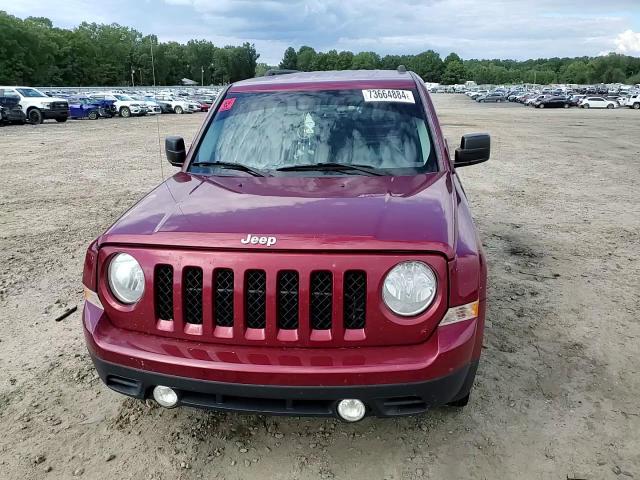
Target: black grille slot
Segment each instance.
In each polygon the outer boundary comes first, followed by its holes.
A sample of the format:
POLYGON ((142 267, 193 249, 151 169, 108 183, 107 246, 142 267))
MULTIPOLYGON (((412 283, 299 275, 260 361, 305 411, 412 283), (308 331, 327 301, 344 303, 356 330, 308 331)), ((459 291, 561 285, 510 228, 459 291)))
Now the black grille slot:
POLYGON ((346 271, 344 278, 344 326, 348 329, 361 329, 365 327, 366 311, 366 293, 367 289, 366 282, 366 274, 362 271, 346 271))
POLYGON ((250 270, 246 272, 245 283, 245 319, 247 328, 266 328, 266 275, 264 271, 260 270, 250 270))
POLYGON ((155 270, 154 286, 155 300, 156 318, 162 320, 173 320, 173 268, 169 265, 158 265, 155 270))
POLYGON ((202 300, 203 278, 202 269, 194 267, 189 267, 184 270, 183 281, 183 301, 184 319, 186 323, 195 324, 202 324, 202 318, 203 304, 202 300))
POLYGON ((214 306, 215 324, 218 326, 229 327, 233 326, 234 310, 234 274, 232 270, 228 269, 217 269, 214 273, 214 306))
POLYGON ((283 329, 298 329, 298 323, 299 289, 299 279, 298 272, 294 271, 279 271, 277 289, 278 293, 277 300, 277 316, 278 328, 283 329))
POLYGON ((321 330, 330 329, 332 324, 333 290, 333 282, 332 273, 328 271, 319 271, 311 273, 310 284, 310 308, 311 328, 321 330))

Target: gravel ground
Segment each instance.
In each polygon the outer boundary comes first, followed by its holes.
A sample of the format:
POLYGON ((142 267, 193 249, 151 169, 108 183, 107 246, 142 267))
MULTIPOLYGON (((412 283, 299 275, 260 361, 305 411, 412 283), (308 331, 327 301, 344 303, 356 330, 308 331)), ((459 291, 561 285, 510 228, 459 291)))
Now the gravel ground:
POLYGON ((490 288, 485 347, 471 403, 465 410, 436 409, 423 416, 398 419, 368 419, 353 426, 330 420, 230 415, 183 409, 170 411, 119 396, 102 385, 94 371, 83 343, 79 311, 57 323, 54 318, 71 306, 81 306, 81 271, 84 252, 90 241, 163 177, 174 170, 158 154, 158 135, 179 134, 191 140, 205 115, 86 121, 0 128, 0 426, 0 479, 86 478, 97 479, 233 479, 258 478, 439 479, 640 479, 640 327, 638 321, 640 226, 640 115, 634 111, 535 110, 516 105, 480 105, 463 96, 437 95, 434 99, 450 145, 456 145, 462 132, 488 131, 494 138, 491 162, 461 171, 490 263, 490 288))

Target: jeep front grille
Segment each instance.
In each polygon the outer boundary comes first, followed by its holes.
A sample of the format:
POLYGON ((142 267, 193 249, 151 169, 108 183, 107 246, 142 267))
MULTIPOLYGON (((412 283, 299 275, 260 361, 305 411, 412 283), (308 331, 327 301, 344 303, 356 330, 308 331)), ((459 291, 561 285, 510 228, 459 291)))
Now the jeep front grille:
MULTIPOLYGON (((122 308, 109 290, 108 282, 99 281, 98 291, 106 313, 115 326, 158 336, 231 346, 300 347, 330 348, 405 345, 424 342, 443 317, 448 307, 447 259, 441 254, 408 253, 296 251, 236 251, 105 246, 100 251, 100 265, 106 265, 113 254, 125 251, 131 252, 145 270, 145 292, 140 301, 131 307, 122 308), (433 305, 422 314, 408 319, 395 316, 384 304, 380 289, 388 272, 397 264, 409 260, 418 260, 429 264, 438 275, 439 288, 433 305)), ((206 357, 196 346, 189 352, 194 358, 215 361, 219 359, 206 357)), ((319 356, 313 359, 317 366, 325 365, 326 357, 319 356)), ((235 349, 220 350, 221 355, 235 355, 235 349)), ((283 351, 281 362, 291 361, 283 351)), ((99 278, 104 279, 105 271, 99 270, 99 278)), ((357 363, 357 355, 348 360, 357 363)))
MULTIPOLYGON (((237 319, 235 307, 234 270, 226 268, 214 269, 212 279, 212 301, 204 301, 203 270, 198 267, 185 267, 183 271, 182 290, 183 315, 185 323, 199 325, 203 323, 203 304, 211 305, 213 312, 213 322, 215 326, 226 327, 233 327, 237 319)), ((308 311, 309 327, 313 330, 328 330, 332 329, 334 310, 334 280, 332 271, 315 271, 309 276, 308 297, 308 311)), ((284 330, 297 330, 300 325, 300 273, 292 270, 282 270, 277 273, 274 296, 277 322, 277 328, 284 330)), ((244 324, 245 328, 258 329, 266 329, 267 291, 267 276, 264 270, 246 270, 243 287, 244 324)), ((365 329, 367 290, 366 273, 362 271, 348 271, 344 273, 342 302, 344 315, 344 327, 348 329, 365 329)), ((172 320, 174 316, 173 268, 169 265, 156 265, 154 277, 154 301, 157 320, 172 320)))

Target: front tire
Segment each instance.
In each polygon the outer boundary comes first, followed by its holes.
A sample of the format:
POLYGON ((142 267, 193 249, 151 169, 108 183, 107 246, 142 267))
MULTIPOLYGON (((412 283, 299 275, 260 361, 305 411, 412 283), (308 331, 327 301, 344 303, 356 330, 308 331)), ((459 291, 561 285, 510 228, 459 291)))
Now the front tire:
POLYGON ((91 120, 97 120, 99 116, 97 111, 95 110, 93 110, 89 113, 88 118, 91 120))
POLYGON ((124 118, 128 118, 131 116, 131 112, 129 108, 127 107, 121 107, 119 112, 120 116, 124 118))
POLYGON ((183 114, 184 112, 182 107, 180 106, 176 106, 174 110, 175 113, 178 114, 183 114))
POLYGON ((589 109, 590 107, 590 105, 588 104, 584 104, 582 107, 582 108, 589 109))
POLYGON ((65 123, 67 121, 67 117, 58 117, 60 118, 56 118, 56 122, 61 123, 65 123))
POLYGON ((614 105, 610 104, 608 106, 607 104, 607 109, 613 109, 615 108, 614 105))
POLYGON ((37 108, 32 108, 34 109, 29 110, 27 114, 28 119, 30 123, 35 124, 42 124, 44 120, 44 117, 41 111, 37 108))
POLYGON ((540 109, 544 109, 545 107, 545 105, 544 104, 540 104, 539 107, 540 109))
POLYGON ((564 104, 563 108, 567 109, 571 106, 569 104, 564 104))
POLYGON ((640 109, 640 103, 634 103, 632 106, 632 108, 636 110, 640 109))

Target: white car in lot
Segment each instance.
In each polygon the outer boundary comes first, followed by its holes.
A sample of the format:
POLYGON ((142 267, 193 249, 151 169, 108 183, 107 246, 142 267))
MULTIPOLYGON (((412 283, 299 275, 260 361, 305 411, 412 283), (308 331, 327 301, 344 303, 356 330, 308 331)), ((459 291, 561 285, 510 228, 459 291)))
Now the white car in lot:
POLYGON ((40 124, 46 119, 55 119, 58 123, 66 122, 69 115, 69 105, 67 100, 62 98, 50 97, 35 88, 20 86, 0 86, 0 96, 19 97, 19 103, 29 122, 33 124, 40 124))
POLYGON ((189 101, 185 99, 181 99, 174 97, 170 95, 164 95, 160 94, 155 97, 156 101, 165 105, 165 111, 172 111, 177 114, 189 113, 193 113, 196 111, 200 111, 200 106, 189 101))
POLYGON ((125 94, 119 93, 93 93, 88 96, 92 98, 104 100, 109 100, 113 101, 119 115, 124 118, 132 116, 142 116, 148 113, 147 107, 143 102, 135 100, 131 97, 125 94))
POLYGON ((162 113, 161 107, 156 101, 149 97, 146 97, 137 95, 132 97, 132 98, 146 107, 148 115, 153 115, 162 113))
POLYGON ((623 105, 636 110, 640 109, 640 94, 633 94, 627 98, 624 104, 623 105))
POLYGON ((616 102, 600 97, 589 96, 582 99, 578 104, 580 108, 602 108, 613 109, 617 107, 616 102))

